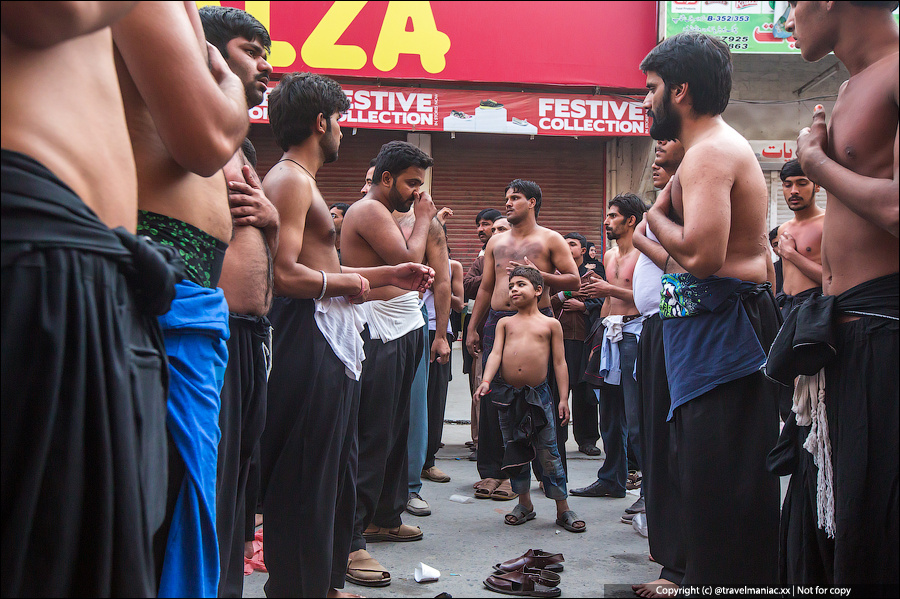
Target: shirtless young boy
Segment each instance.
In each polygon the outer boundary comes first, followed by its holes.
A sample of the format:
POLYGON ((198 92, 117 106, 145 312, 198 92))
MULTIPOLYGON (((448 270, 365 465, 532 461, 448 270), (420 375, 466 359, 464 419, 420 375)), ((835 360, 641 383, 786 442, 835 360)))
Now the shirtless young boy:
POLYGON ((489 400, 497 406, 505 449, 504 469, 519 470, 512 478, 512 489, 519 497, 519 503, 505 518, 506 524, 519 525, 535 518, 530 492, 530 461, 535 454, 543 469, 542 481, 545 494, 557 503, 557 524, 572 532, 585 532, 585 524, 568 506, 565 474, 557 446, 554 407, 547 378, 547 365, 552 361, 559 395, 558 414, 562 426, 569 422, 568 379, 561 325, 557 319, 542 314, 538 308, 538 301, 544 294, 543 279, 539 271, 530 267, 516 266, 509 276, 509 303, 517 310, 516 314, 500 319, 496 327, 494 345, 485 366, 483 379, 474 394, 480 399, 490 392, 489 400), (536 416, 534 434, 525 442, 532 452, 522 452, 524 442, 512 436, 519 422, 514 414, 524 415, 525 410, 536 416), (499 370, 500 380, 493 381, 499 370))

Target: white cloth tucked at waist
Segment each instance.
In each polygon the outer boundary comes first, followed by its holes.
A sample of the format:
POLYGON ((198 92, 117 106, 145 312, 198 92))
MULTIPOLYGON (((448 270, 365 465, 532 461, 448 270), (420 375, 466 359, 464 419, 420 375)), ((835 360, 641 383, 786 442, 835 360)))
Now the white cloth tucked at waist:
POLYGON ((624 315, 614 315, 604 318, 603 323, 605 330, 601 349, 599 371, 606 384, 617 385, 621 384, 621 360, 618 344, 622 339, 624 333, 634 334, 639 341, 644 317, 639 317, 623 324, 624 315))
POLYGON ((422 327, 425 323, 420 307, 418 293, 413 291, 388 300, 373 300, 362 304, 365 314, 365 318, 372 339, 378 339, 386 343, 399 338, 411 331, 422 327))
MULTIPOLYGON (((643 316, 648 317, 659 312, 660 296, 662 285, 661 278, 664 272, 647 256, 640 253, 635 267, 633 277, 633 293, 635 305, 643 316)), ((649 227, 647 227, 646 234, 647 238, 658 243, 658 240, 649 227)))
POLYGON ((331 297, 315 301, 315 320, 319 329, 337 356, 345 366, 345 373, 354 380, 359 380, 362 372, 362 364, 365 358, 361 333, 365 324, 364 314, 361 306, 349 303, 344 297, 331 297))

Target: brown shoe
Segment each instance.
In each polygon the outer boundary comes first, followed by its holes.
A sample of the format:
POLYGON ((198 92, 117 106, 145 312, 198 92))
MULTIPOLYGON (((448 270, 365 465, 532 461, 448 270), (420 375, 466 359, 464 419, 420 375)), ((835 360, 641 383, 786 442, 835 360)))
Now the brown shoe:
POLYGON ((421 477, 430 480, 434 482, 443 483, 449 482, 452 479, 435 466, 433 466, 427 469, 423 469, 421 473, 421 477))
POLYGON ((345 575, 345 580, 354 584, 370 587, 382 587, 391 584, 391 575, 365 550, 359 550, 352 553, 348 562, 347 571, 345 575))
POLYGON ((512 490, 511 484, 509 479, 505 479, 500 484, 491 494, 491 499, 502 501, 506 501, 516 499, 519 495, 512 490))
POLYGON ((386 541, 391 542, 398 542, 417 541, 423 539, 423 533, 420 528, 402 524, 398 527, 394 528, 383 528, 370 524, 365 530, 363 534, 366 541, 369 542, 386 541))

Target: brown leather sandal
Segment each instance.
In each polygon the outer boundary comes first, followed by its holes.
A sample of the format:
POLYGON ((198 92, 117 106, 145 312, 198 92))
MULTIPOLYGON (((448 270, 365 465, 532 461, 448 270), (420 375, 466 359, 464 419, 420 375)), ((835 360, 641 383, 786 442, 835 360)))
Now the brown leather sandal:
POLYGON ((490 499, 492 494, 502 482, 498 479, 490 478, 486 478, 474 484, 475 492, 474 494, 476 498, 485 499, 490 499))
POLYGON ((536 574, 522 570, 499 575, 491 575, 484 581, 484 585, 490 590, 504 594, 533 597, 558 597, 562 591, 556 585, 559 579, 558 575, 548 572, 548 577, 544 577, 541 570, 536 574))
POLYGON ((529 549, 525 554, 494 566, 496 572, 500 574, 506 573, 522 569, 524 567, 546 570, 557 573, 562 572, 564 568, 563 564, 564 558, 561 553, 556 553, 552 554, 538 549, 529 549))

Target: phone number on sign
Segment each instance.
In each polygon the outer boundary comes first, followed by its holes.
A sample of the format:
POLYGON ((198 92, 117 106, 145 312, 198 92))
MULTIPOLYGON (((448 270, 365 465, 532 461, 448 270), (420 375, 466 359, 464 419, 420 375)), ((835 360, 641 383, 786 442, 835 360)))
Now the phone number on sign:
POLYGON ((749 22, 749 17, 747 16, 714 15, 708 15, 705 19, 709 22, 749 22))

